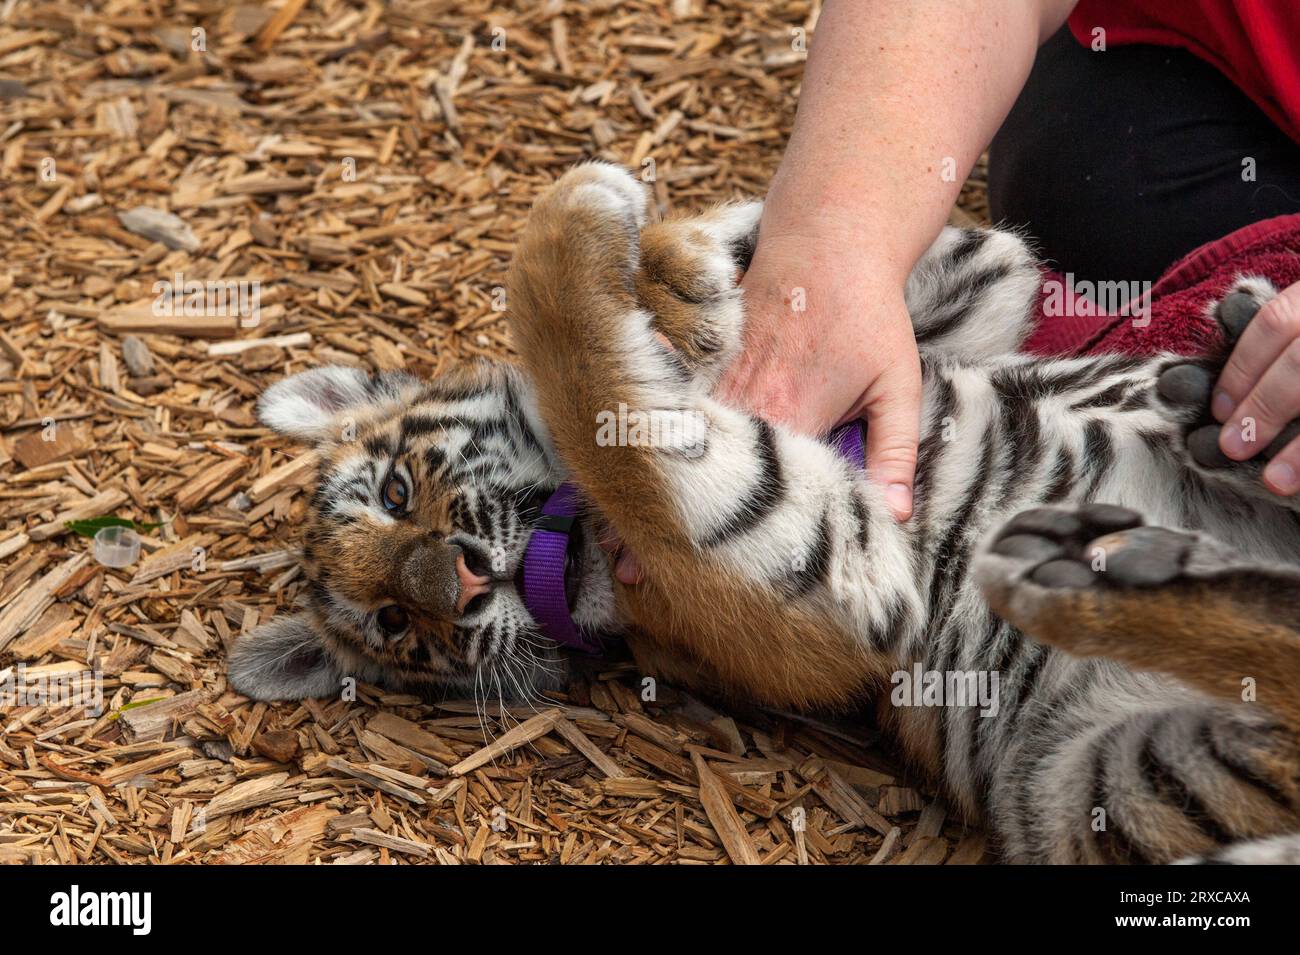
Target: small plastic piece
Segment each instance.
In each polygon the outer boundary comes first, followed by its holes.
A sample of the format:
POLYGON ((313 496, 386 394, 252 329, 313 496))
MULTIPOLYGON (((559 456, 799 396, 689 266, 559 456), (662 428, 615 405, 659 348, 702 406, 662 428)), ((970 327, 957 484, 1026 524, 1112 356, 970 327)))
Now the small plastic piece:
POLYGON ((93 540, 93 551, 95 559, 102 565, 114 568, 126 567, 136 562, 139 557, 141 544, 139 536, 133 528, 122 526, 108 526, 98 531, 93 540))

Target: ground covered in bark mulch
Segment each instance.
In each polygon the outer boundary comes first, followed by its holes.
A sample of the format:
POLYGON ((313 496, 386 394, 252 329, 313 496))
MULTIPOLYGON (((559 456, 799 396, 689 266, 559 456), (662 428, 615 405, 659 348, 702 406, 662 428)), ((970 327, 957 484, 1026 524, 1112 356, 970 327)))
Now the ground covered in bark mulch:
MULTIPOLYGON (((258 425, 251 410, 259 390, 286 373, 329 362, 431 375, 469 357, 510 355, 502 313, 494 307, 515 236, 536 193, 573 162, 598 155, 643 171, 664 211, 763 191, 789 130, 816 2, 554 2, 281 0, 275 5, 119 0, 81 4, 22 1, 0 5, 0 330, 0 687, 0 861, 118 863, 324 862, 821 863, 982 861, 985 844, 883 752, 866 720, 829 722, 711 704, 665 686, 645 701, 638 673, 621 661, 587 674, 549 707, 508 709, 484 700, 430 704, 363 685, 355 699, 257 705, 227 688, 224 659, 232 640, 293 603, 301 583, 295 550, 311 477, 310 458, 258 425), (256 314, 158 314, 155 283, 180 277, 258 293, 256 314), (148 523, 139 560, 119 570, 98 563, 75 522, 107 516, 148 523), (68 692, 99 692, 102 711, 63 704, 68 692)), ((961 205, 977 219, 986 213, 978 176, 968 184, 961 205)))

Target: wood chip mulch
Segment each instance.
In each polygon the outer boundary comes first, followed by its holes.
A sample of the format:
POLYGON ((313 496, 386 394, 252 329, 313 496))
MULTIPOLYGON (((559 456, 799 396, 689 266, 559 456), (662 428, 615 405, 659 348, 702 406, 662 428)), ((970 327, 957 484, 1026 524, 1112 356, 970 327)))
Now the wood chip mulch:
MULTIPOLYGON (((0 281, 0 686, 102 675, 102 713, 26 698, 0 702, 0 861, 106 863, 959 863, 985 860, 984 840, 890 760, 865 719, 832 723, 704 702, 663 686, 649 700, 632 666, 614 661, 538 709, 462 700, 433 704, 362 685, 355 700, 255 704, 227 688, 224 659, 233 639, 291 605, 302 582, 295 561, 311 458, 258 426, 251 409, 259 390, 286 373, 329 362, 431 375, 467 358, 510 354, 498 293, 517 231, 536 193, 572 162, 599 155, 649 172, 662 209, 763 192, 788 134, 804 58, 795 41, 815 26, 817 2, 551 2, 286 0, 264 6, 169 0, 75 3, 0 3, 0 189, 5 217, 0 281), (154 282, 174 277, 259 285, 257 325, 233 315, 156 315, 154 282), (109 515, 149 524, 139 561, 121 570, 103 566, 66 523, 109 515)), ((976 220, 986 215, 978 173, 960 203, 976 220)))

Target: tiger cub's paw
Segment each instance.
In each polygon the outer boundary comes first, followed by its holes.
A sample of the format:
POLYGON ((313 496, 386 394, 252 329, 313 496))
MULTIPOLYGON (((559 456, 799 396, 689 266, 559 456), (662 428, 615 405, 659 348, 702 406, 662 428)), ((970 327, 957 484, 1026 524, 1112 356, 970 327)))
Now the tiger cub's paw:
POLYGON ((578 165, 566 172, 540 200, 537 205, 553 211, 566 211, 607 217, 621 224, 632 233, 639 233, 648 220, 648 191, 636 177, 622 168, 606 162, 593 161, 578 165))
POLYGON ((1258 562, 1199 532, 1145 526, 1139 513, 1114 505, 1095 503, 1072 509, 1039 507, 1019 514, 993 535, 991 542, 976 559, 975 574, 992 609, 1025 632, 1081 656, 1106 656, 1145 668, 1154 668, 1151 654, 1204 652, 1213 655, 1233 633, 1294 632, 1300 622, 1300 570, 1290 566, 1258 562))
POLYGON ((1014 590, 1024 584, 1046 589, 1081 590, 1086 588, 1154 586, 1168 582, 1178 573, 1193 538, 1180 532, 1145 526, 1138 512, 1113 505, 1093 503, 1074 509, 1040 507, 1017 514, 996 534, 977 572, 991 602, 1005 603, 1014 599, 1014 590))
POLYGON ((552 282, 598 287, 608 281, 615 281, 620 290, 631 291, 640 253, 640 232, 648 220, 648 192, 638 180, 623 169, 604 162, 588 162, 570 169, 535 203, 515 259, 524 270, 546 262, 552 282))
MULTIPOLYGON (((1219 447, 1220 424, 1212 417, 1210 406, 1214 384, 1218 377, 1219 367, 1201 360, 1175 364, 1164 370, 1157 380, 1156 391, 1160 400, 1190 426, 1186 436, 1187 450, 1193 461, 1204 469, 1218 471, 1236 469, 1251 481, 1256 481, 1265 464, 1300 433, 1300 421, 1293 421, 1257 455, 1248 461, 1240 462, 1228 458, 1219 447)), ((1276 289, 1267 279, 1246 277, 1238 280, 1227 294, 1213 305, 1212 314, 1222 330, 1229 346, 1235 345, 1262 307, 1278 294, 1276 289)))
POLYGON ((653 325, 701 383, 708 387, 740 350, 743 321, 743 307, 738 283, 752 256, 762 208, 761 202, 729 203, 698 216, 655 223, 643 230, 641 264, 636 283, 638 299, 653 316, 653 325))

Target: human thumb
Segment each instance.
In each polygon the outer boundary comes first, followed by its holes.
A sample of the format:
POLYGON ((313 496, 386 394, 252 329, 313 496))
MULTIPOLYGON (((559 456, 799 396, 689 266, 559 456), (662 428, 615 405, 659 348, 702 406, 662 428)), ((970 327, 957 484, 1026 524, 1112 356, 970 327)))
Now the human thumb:
POLYGON ((906 521, 913 511, 913 490, 919 437, 921 384, 919 361, 899 361, 890 365, 868 389, 859 416, 864 412, 868 422, 866 455, 868 472, 873 480, 884 489, 885 501, 897 520, 906 521))

